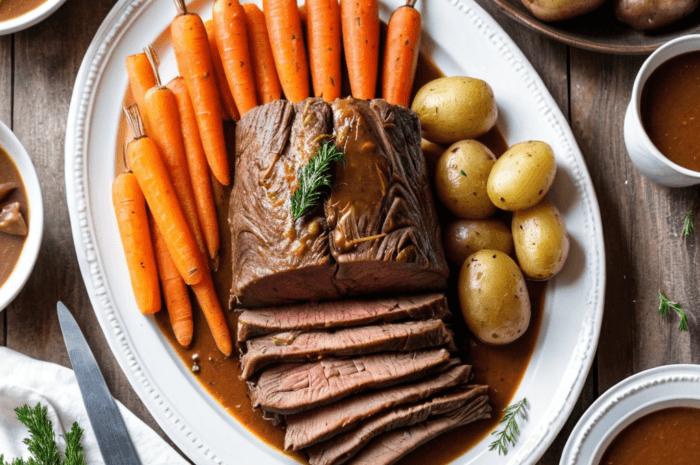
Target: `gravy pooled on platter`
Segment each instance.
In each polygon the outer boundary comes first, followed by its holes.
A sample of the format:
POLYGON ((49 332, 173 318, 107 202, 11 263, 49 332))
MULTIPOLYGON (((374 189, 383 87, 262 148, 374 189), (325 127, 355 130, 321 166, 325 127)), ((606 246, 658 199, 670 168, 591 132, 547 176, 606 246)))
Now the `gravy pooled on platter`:
POLYGON ((599 465, 625 465, 629 464, 642 465, 693 464, 698 463, 700 455, 700 409, 685 407, 675 407, 660 410, 641 417, 628 426, 620 433, 614 439, 605 452, 599 465))
POLYGON ((26 239, 29 214, 27 195, 22 179, 14 163, 6 152, 0 146, 0 287, 8 279, 20 257, 26 239))
POLYGON ((700 50, 673 57, 659 66, 651 75, 643 88, 641 102, 641 114, 644 127, 649 137, 658 150, 671 161, 685 168, 700 172, 700 50))

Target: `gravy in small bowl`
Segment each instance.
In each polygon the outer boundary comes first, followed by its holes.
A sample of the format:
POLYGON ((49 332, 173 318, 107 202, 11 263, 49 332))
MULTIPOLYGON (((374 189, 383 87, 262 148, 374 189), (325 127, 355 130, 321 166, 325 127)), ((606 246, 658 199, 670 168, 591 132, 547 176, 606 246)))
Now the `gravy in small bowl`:
POLYGON ((26 188, 18 169, 13 161, 4 149, 0 146, 0 258, 0 287, 6 282, 18 262, 29 232, 30 211, 26 188))

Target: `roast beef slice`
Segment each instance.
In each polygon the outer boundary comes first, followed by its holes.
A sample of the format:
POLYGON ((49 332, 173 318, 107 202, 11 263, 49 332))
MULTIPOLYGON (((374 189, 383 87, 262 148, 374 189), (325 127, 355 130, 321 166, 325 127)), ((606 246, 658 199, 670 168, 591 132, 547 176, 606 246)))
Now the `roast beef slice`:
POLYGON ((460 408, 466 408, 468 404, 481 401, 481 397, 487 395, 488 386, 464 386, 452 391, 448 394, 412 405, 397 407, 369 419, 360 424, 356 429, 338 436, 328 441, 317 444, 308 449, 311 465, 339 465, 345 463, 362 449, 367 443, 380 434, 399 428, 413 425, 426 421, 429 417, 446 414, 460 408))
POLYGON ((484 395, 469 404, 445 414, 411 426, 394 430, 383 434, 374 439, 349 462, 354 465, 389 465, 393 464, 405 455, 434 438, 457 427, 482 419, 490 418, 491 408, 488 404, 488 396, 484 395))
POLYGON ((325 302, 312 302, 282 307, 243 311, 239 316, 237 335, 239 341, 242 342, 254 337, 272 333, 300 330, 304 331, 309 330, 359 326, 382 322, 389 322, 413 319, 445 318, 450 315, 444 294, 429 294, 420 296, 410 296, 386 299, 329 301, 325 302))
POLYGON ((317 409, 286 417, 285 448, 297 450, 331 438, 341 433, 355 428, 361 421, 399 405, 416 402, 432 396, 445 390, 468 382, 471 370, 469 365, 459 365, 451 368, 447 371, 419 381, 392 387, 384 390, 371 392, 347 398, 340 401, 317 409))
POLYGON ((308 363, 290 363, 278 365, 263 371, 256 383, 249 383, 251 399, 254 408, 259 407, 268 412, 288 415, 321 406, 369 389, 378 389, 425 376, 449 360, 449 352, 443 348, 416 352, 394 353, 384 353, 345 359, 330 358, 308 363))

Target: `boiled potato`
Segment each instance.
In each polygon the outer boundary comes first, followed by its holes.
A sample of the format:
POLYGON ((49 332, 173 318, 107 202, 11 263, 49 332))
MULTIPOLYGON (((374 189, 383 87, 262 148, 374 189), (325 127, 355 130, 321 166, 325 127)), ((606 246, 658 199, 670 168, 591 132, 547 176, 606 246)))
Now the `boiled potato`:
POLYGON ((514 245, 510 228, 500 220, 492 219, 485 220, 458 220, 448 224, 444 232, 444 247, 446 256, 450 261, 459 266, 463 264, 467 257, 480 250, 485 249, 498 250, 508 255, 512 253, 514 245))
POLYGON ((446 144, 451 144, 464 139, 472 139, 486 133, 495 125, 498 113, 496 102, 492 89, 484 80, 466 77, 447 77, 433 80, 422 87, 416 95, 411 108, 419 115, 424 138, 435 143, 446 144))
POLYGON ((435 176, 435 188, 439 199, 456 217, 463 219, 484 219, 494 214, 495 208, 487 193, 487 181, 491 170, 496 162, 496 158, 486 146, 475 140, 466 140, 454 144, 447 149, 438 161, 435 176))
POLYGON ((666 26, 679 20, 693 12, 696 8, 698 4, 698 0, 616 0, 615 5, 615 12, 618 19, 639 30, 652 30, 666 26))
POLYGON ((523 5, 532 12, 534 16, 544 21, 559 21, 573 18, 592 11, 596 9, 606 1, 604 0, 522 0, 523 5))
POLYGON ((459 277, 459 300, 464 319, 467 325, 477 338, 486 343, 497 345, 509 344, 525 333, 529 325, 531 313, 530 300, 523 276, 518 266, 511 257, 500 251, 484 249, 468 257, 461 269, 459 277))
POLYGON ((489 176, 487 188, 490 199, 498 208, 510 211, 516 211, 534 206, 546 195, 552 184, 556 173, 556 162, 552 149, 548 144, 538 141, 529 141, 514 145, 510 148, 498 159, 489 176))
POLYGON ((545 199, 536 205, 525 210, 515 212, 512 221, 512 232, 516 255, 522 271, 527 278, 538 280, 545 280, 551 278, 562 269, 568 255, 569 243, 566 227, 562 217, 558 209, 545 199))
POLYGON ((446 147, 429 141, 425 139, 422 139, 421 144, 422 152, 425 159, 428 172, 428 174, 431 178, 434 177, 435 172, 438 161, 441 156, 445 151, 446 147))

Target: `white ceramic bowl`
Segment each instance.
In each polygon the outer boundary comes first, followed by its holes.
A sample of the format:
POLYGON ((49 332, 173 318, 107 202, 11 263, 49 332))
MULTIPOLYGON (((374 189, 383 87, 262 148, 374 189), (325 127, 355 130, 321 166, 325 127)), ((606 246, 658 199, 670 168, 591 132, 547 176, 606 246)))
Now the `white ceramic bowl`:
MULTIPOLYGON (((6 21, 0 22, 0 35, 5 35, 17 32, 30 27, 42 21, 55 12, 66 0, 46 0, 43 4, 19 17, 6 21)), ((7 0, 10 1, 24 1, 22 0, 7 0)))
POLYGON ((632 376, 622 381, 604 393, 582 416, 569 437, 561 458, 560 465, 599 465, 601 459, 608 447, 619 433, 636 420, 646 415, 662 409, 676 407, 689 407, 700 408, 700 365, 669 365, 650 369, 632 376))
POLYGON ((29 231, 18 261, 6 282, 0 286, 0 311, 7 307, 23 288, 32 272, 40 249, 43 234, 44 218, 44 210, 41 186, 34 166, 31 159, 21 143, 10 129, 0 121, 0 145, 14 162, 19 172, 25 187, 29 204, 29 231))
POLYGON ((666 158, 654 145, 644 129, 640 114, 641 95, 645 84, 652 73, 663 63, 676 56, 689 52, 700 50, 700 35, 695 34, 681 37, 665 44, 648 57, 640 69, 635 80, 629 105, 624 119, 624 138, 629 157, 641 173, 659 184, 669 187, 686 187, 700 183, 700 173, 680 166, 666 158))

